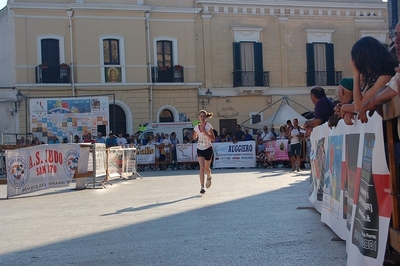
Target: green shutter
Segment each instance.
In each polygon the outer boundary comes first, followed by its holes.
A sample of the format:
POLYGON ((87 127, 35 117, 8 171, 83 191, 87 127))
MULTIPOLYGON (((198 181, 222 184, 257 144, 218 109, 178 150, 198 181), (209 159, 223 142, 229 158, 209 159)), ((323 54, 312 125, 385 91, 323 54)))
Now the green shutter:
POLYGON ((307 43, 306 46, 307 67, 307 74, 306 72, 307 80, 307 86, 314 86, 315 84, 315 73, 314 54, 314 47, 313 43, 307 43))
POLYGON ((327 43, 325 44, 326 56, 326 62, 327 80, 327 85, 329 86, 336 85, 335 78, 334 58, 334 48, 332 43, 327 43))
POLYGON ((241 86, 242 82, 241 77, 241 62, 240 47, 240 43, 238 42, 234 42, 233 45, 233 87, 237 87, 241 86))
POLYGON ((263 77, 263 58, 262 47, 262 43, 254 43, 254 57, 255 77, 255 86, 264 86, 263 77))

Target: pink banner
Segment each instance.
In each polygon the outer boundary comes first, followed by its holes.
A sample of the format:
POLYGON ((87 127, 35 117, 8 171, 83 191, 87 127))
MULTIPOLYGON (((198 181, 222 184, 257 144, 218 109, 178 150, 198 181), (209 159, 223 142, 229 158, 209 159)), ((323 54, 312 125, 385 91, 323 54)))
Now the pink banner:
POLYGON ((288 149, 288 142, 287 138, 282 140, 277 140, 267 141, 266 143, 265 150, 265 154, 268 159, 268 161, 287 161, 289 160, 288 149))

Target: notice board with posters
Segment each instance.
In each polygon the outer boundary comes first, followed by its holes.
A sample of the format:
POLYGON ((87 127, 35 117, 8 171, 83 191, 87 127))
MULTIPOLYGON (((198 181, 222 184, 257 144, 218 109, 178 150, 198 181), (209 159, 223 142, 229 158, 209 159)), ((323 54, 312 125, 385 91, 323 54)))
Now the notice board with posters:
POLYGON ((42 141, 48 143, 49 137, 56 135, 60 141, 67 137, 70 142, 75 134, 81 138, 88 133, 90 133, 95 136, 99 128, 109 128, 109 100, 107 96, 87 96, 89 97, 69 98, 33 98, 29 100, 30 120, 30 129, 34 137, 38 137, 42 141))

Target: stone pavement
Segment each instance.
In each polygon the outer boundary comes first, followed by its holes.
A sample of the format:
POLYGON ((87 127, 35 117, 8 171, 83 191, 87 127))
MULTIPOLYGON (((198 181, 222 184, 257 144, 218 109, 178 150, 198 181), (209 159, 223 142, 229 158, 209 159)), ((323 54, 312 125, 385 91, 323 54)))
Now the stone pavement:
POLYGON ((0 185, 0 222, 2 229, 0 244, 0 265, 277 265, 327 265, 338 266, 346 264, 345 241, 331 241, 336 235, 320 221, 320 215, 312 207, 307 198, 309 185, 309 170, 291 174, 288 169, 215 169, 213 173, 213 184, 203 196, 199 194, 198 170, 188 170, 141 172, 143 179, 114 181, 107 189, 94 188, 77 191, 69 188, 58 188, 6 199, 6 185, 0 185))

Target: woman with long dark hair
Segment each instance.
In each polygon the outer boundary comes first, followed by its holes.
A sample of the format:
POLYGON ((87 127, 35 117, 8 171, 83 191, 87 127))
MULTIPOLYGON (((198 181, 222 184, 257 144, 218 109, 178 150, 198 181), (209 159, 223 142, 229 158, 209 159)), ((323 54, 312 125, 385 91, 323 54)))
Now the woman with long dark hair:
POLYGON ((353 104, 347 104, 342 106, 341 111, 341 116, 344 117, 346 112, 351 113, 359 111, 362 104, 374 96, 379 89, 383 88, 395 73, 394 68, 398 66, 398 63, 385 46, 373 37, 368 36, 360 39, 352 46, 350 63, 353 74, 353 104))

